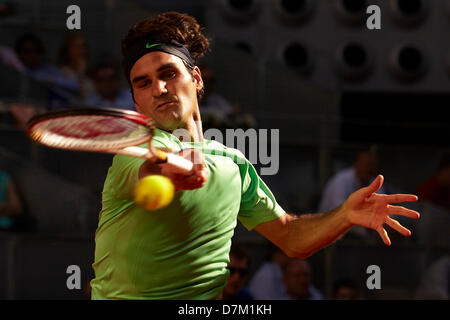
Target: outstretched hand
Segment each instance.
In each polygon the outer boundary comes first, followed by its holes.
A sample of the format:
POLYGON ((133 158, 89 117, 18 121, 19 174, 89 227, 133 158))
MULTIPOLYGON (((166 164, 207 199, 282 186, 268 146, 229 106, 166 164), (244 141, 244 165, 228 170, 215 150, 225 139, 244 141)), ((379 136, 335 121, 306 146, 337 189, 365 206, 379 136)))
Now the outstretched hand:
POLYGON ((393 206, 392 203, 413 202, 418 200, 417 196, 409 194, 395 194, 389 195, 376 193, 382 186, 384 179, 383 175, 378 175, 376 179, 368 186, 360 189, 350 195, 348 199, 343 204, 343 208, 347 215, 349 222, 353 225, 357 225, 376 230, 386 245, 390 245, 391 241, 383 225, 386 224, 404 236, 410 236, 411 232, 397 221, 391 218, 390 215, 399 215, 415 219, 419 219, 420 215, 418 212, 399 206, 393 206))

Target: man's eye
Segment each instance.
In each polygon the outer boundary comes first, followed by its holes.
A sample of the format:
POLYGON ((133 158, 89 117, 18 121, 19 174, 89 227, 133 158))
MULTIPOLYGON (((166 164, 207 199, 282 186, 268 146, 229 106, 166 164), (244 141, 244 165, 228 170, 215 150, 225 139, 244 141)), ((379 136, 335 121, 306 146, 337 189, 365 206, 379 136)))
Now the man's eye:
POLYGON ((150 83, 150 81, 146 80, 139 82, 137 86, 139 88, 143 88, 149 85, 150 83))
POLYGON ((162 74, 162 78, 165 79, 171 79, 175 77, 176 73, 173 71, 168 71, 170 72, 166 72, 162 74))

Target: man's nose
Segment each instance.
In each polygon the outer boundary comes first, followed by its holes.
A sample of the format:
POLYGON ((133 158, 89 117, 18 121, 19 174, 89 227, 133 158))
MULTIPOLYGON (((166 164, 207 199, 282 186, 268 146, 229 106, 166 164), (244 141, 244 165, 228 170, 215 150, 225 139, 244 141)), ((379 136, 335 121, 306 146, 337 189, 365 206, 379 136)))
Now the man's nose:
POLYGON ((153 96, 158 97, 166 93, 167 93, 166 82, 161 80, 159 80, 154 82, 152 88, 152 92, 153 96))

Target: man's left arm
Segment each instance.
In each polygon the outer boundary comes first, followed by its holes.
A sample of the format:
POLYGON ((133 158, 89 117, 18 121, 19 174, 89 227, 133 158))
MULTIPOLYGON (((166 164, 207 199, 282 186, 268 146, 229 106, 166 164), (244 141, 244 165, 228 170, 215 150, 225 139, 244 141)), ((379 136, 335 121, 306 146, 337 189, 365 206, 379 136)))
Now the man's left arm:
POLYGON ((306 258, 318 250, 334 242, 344 235, 352 226, 357 225, 376 230, 386 245, 392 244, 384 227, 385 223, 395 230, 405 236, 410 236, 412 233, 389 215, 400 215, 416 219, 420 216, 418 212, 399 206, 390 205, 394 203, 417 201, 417 195, 399 194, 388 195, 375 193, 381 188, 384 178, 380 174, 368 187, 362 188, 350 195, 338 208, 326 213, 296 216, 285 214, 277 219, 257 225, 255 230, 282 249, 287 255, 293 257, 306 258))

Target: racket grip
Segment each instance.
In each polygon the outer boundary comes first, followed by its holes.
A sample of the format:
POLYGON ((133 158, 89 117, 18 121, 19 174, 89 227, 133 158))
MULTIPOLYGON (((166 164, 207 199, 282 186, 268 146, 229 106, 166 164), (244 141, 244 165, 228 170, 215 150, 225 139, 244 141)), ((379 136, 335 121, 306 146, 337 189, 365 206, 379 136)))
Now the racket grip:
POLYGON ((166 162, 175 169, 181 173, 187 173, 191 171, 193 167, 193 163, 190 161, 182 157, 172 153, 167 153, 167 158, 166 162))
POLYGON ((163 152, 165 151, 156 150, 160 152, 156 156, 147 149, 141 147, 132 146, 117 150, 108 150, 112 153, 117 153, 130 156, 148 159, 152 159, 155 161, 157 158, 160 162, 164 162, 168 164, 176 171, 183 174, 188 173, 192 170, 193 166, 192 162, 176 154, 163 152))
POLYGON ((150 158, 151 154, 146 148, 139 147, 133 146, 129 146, 131 147, 126 147, 122 149, 118 150, 107 150, 111 153, 114 153, 131 156, 141 158, 146 158, 146 159, 150 158))

